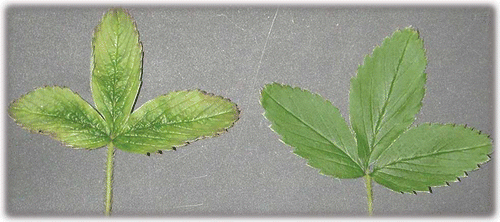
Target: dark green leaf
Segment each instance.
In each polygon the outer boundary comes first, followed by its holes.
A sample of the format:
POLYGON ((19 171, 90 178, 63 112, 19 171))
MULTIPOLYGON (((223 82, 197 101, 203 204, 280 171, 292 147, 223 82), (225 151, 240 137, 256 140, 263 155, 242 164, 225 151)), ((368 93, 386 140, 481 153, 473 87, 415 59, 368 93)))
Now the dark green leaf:
POLYGON ((391 37, 384 40, 381 46, 374 49, 372 56, 365 57, 364 64, 359 66, 357 76, 352 79, 350 95, 350 119, 355 139, 335 107, 319 96, 297 88, 275 84, 266 85, 262 93, 261 103, 266 111, 265 115, 272 123, 272 128, 282 136, 284 142, 295 148, 294 152, 309 160, 309 164, 325 174, 340 178, 355 178, 367 174, 368 185, 372 177, 377 182, 395 191, 402 192, 429 191, 431 186, 442 186, 464 175, 465 171, 477 169, 479 165, 489 160, 492 147, 489 137, 469 128, 435 124, 426 124, 409 129, 421 107, 424 93, 426 59, 422 41, 416 31, 410 28, 395 32, 391 37))
POLYGON ((490 154, 492 150, 491 142, 487 135, 481 134, 478 131, 460 126, 433 124, 424 124, 413 128, 403 134, 390 146, 381 153, 374 165, 374 169, 372 175, 375 181, 397 192, 428 191, 431 186, 444 186, 448 182, 457 180, 457 177, 463 177, 465 171, 470 171, 478 168, 478 164, 483 163, 489 160, 488 154, 490 154))
POLYGON ((282 136, 283 142, 295 148, 293 152, 304 158, 308 159, 308 164, 321 170, 321 173, 339 178, 355 178, 363 175, 363 171, 358 162, 356 150, 356 145, 352 134, 337 108, 320 96, 298 88, 294 88, 277 84, 268 84, 262 91, 261 103, 266 112, 265 115, 272 123, 272 127, 276 132, 282 136))
POLYGON ((385 39, 381 46, 374 49, 372 56, 365 57, 364 64, 359 67, 357 75, 351 80, 350 101, 350 120, 357 139, 359 157, 367 163, 369 157, 371 162, 401 134, 412 124, 421 107, 421 101, 424 95, 424 86, 426 78, 424 71, 426 66, 426 59, 422 41, 416 31, 410 28, 395 32, 392 37, 385 39))

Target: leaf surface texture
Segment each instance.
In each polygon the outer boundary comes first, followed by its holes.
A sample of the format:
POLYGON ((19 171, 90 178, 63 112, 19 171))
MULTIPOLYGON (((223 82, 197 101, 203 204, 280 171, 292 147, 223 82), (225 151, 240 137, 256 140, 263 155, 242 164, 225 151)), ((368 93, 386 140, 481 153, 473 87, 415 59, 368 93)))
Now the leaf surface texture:
POLYGON ((201 138, 217 135, 233 125, 239 117, 239 110, 235 104, 219 96, 214 96, 198 90, 173 92, 156 98, 146 103, 132 114, 133 107, 141 85, 142 65, 143 52, 135 22, 125 9, 116 8, 108 11, 94 31, 92 42, 91 87, 96 110, 89 104, 69 89, 58 87, 50 87, 40 88, 27 94, 11 104, 9 114, 15 121, 31 131, 49 134, 68 145, 79 148, 97 148, 111 144, 118 149, 129 152, 145 154, 163 149, 170 149, 174 146, 180 146, 201 138))
POLYGON ((157 97, 157 98, 146 103, 134 112, 120 134, 115 140, 114 144, 121 149, 132 152, 145 153, 184 145, 188 142, 192 141, 205 137, 213 136, 223 132, 233 124, 238 118, 239 112, 235 104, 219 96, 214 96, 198 90, 182 91, 172 92, 166 95, 157 97))
POLYGON ((357 76, 351 79, 350 102, 350 121, 355 132, 361 159, 365 161, 371 156, 370 162, 375 158, 412 124, 421 107, 421 103, 424 93, 426 59, 422 41, 420 40, 417 32, 411 29, 405 29, 400 31, 396 31, 391 38, 386 38, 380 47, 374 49, 372 56, 366 56, 363 65, 359 66, 357 76))
POLYGON ((338 109, 329 102, 318 95, 297 88, 293 88, 277 84, 269 84, 262 91, 262 96, 261 103, 266 111, 265 115, 272 123, 272 128, 282 136, 282 141, 291 146, 295 147, 294 153, 309 160, 308 164, 321 170, 320 172, 327 175, 331 175, 340 178, 354 178, 364 175, 356 157, 356 145, 353 137, 338 109))
POLYGON ((142 50, 135 24, 129 14, 122 9, 113 9, 104 15, 100 23, 95 30, 92 42, 93 53, 92 68, 92 79, 91 83, 94 101, 98 110, 104 117, 114 134, 128 118, 131 112, 141 84, 142 62, 142 50))
POLYGON ((419 37, 419 33, 410 27, 397 31, 383 41, 382 45, 375 48, 372 55, 366 56, 363 64, 358 67, 357 75, 351 79, 350 99, 349 103, 351 130, 347 125, 336 108, 329 102, 318 95, 300 89, 274 83, 266 85, 262 92, 261 103, 265 111, 265 117, 272 123, 271 127, 282 137, 283 142, 293 147, 295 153, 307 159, 312 167, 319 168, 321 173, 339 178, 354 178, 368 175, 381 185, 398 192, 430 191, 432 186, 442 186, 454 181, 459 177, 466 175, 465 171, 473 170, 489 160, 489 155, 492 151, 491 139, 478 131, 462 126, 435 124, 424 124, 414 127, 410 127, 421 107, 425 90, 424 86, 426 79, 425 69, 427 64, 423 42, 419 37))
POLYGON ((386 150, 381 154, 374 166, 374 171, 372 175, 375 181, 397 192, 428 191, 430 186, 444 186, 449 182, 456 181, 458 177, 464 176, 464 171, 470 171, 478 168, 478 164, 483 163, 489 160, 488 154, 490 154, 492 147, 491 142, 488 136, 480 133, 476 130, 459 126, 435 124, 424 124, 412 128, 403 134, 386 150))
POLYGON ((9 115, 19 124, 31 131, 50 135, 69 146, 91 149, 105 146, 110 141, 108 136, 109 130, 104 121, 97 111, 92 107, 78 95, 72 91, 66 88, 56 87, 43 87, 23 96, 9 106, 9 115))

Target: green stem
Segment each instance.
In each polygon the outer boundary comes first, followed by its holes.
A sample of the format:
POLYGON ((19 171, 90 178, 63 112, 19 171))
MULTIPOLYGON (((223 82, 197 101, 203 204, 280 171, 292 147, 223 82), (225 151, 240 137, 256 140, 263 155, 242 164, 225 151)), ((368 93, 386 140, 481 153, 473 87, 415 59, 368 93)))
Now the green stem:
POLYGON ((112 182, 114 158, 114 152, 115 150, 112 142, 111 141, 108 145, 107 159, 106 166, 106 184, 105 205, 105 216, 109 216, 111 215, 112 203, 112 182))
POLYGON ((369 216, 372 216, 373 212, 373 201, 372 184, 372 180, 369 174, 367 174, 364 176, 366 181, 367 198, 368 204, 368 212, 369 216))

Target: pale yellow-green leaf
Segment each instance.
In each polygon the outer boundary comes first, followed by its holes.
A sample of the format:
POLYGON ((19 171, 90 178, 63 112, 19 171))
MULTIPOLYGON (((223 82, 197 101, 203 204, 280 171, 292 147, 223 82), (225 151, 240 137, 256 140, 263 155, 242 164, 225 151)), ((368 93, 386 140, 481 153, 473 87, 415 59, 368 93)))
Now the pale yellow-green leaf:
POLYGON ((28 93, 12 103, 9 108, 9 115, 19 124, 31 131, 50 135, 55 139, 61 141, 67 145, 77 148, 84 148, 91 149, 105 146, 110 140, 109 135, 109 130, 106 124, 97 111, 79 96, 68 88, 54 87, 44 87, 28 93))
POLYGON ((100 23, 96 28, 94 34, 92 41, 93 54, 92 59, 92 75, 91 82, 93 98, 97 108, 103 116, 110 128, 113 137, 118 128, 124 123, 131 113, 137 95, 141 84, 142 64, 142 46, 140 42, 136 26, 130 15, 123 9, 112 9, 105 14, 100 23))
POLYGON ((161 150, 172 149, 172 147, 182 146, 189 142, 205 137, 215 136, 232 126, 238 118, 239 111, 235 104, 219 96, 214 96, 198 90, 192 90, 190 91, 177 91, 161 96, 149 101, 133 112, 128 121, 114 141, 117 148, 130 152, 139 153, 155 152, 161 150))

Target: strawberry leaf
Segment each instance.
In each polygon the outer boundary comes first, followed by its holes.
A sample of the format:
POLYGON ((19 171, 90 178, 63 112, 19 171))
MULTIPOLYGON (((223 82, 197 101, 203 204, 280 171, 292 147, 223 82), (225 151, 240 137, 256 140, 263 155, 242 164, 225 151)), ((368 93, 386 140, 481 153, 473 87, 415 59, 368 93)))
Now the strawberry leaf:
POLYGON ((205 137, 213 136, 223 132, 237 120, 239 112, 235 104, 227 100, 220 97, 207 94, 198 90, 191 91, 182 91, 172 92, 166 95, 158 97, 146 103, 134 112, 120 134, 115 140, 114 144, 121 149, 126 151, 139 153, 154 152, 158 150, 162 150, 185 145, 189 142, 205 137))
POLYGON ((115 133, 128 118, 131 112, 141 84, 142 64, 142 50, 135 24, 128 13, 121 9, 113 9, 106 13, 103 17, 100 24, 96 27, 92 41, 93 54, 92 67, 92 95, 97 108, 103 116, 111 130, 111 137, 113 138, 115 133))
POLYGON ((345 121, 340 114, 339 110, 328 101, 324 99, 320 96, 298 88, 294 88, 277 84, 268 84, 262 91, 261 103, 266 111, 265 115, 272 123, 272 127, 276 132, 282 136, 283 142, 291 146, 295 147, 294 153, 309 160, 307 164, 319 169, 322 174, 329 175, 339 178, 355 178, 363 175, 363 171, 360 165, 357 157, 355 140, 345 121))
POLYGON ((392 190, 398 192, 430 191, 432 186, 442 186, 465 175, 465 171, 473 170, 488 161, 492 149, 490 137, 470 128, 455 125, 425 124, 410 128, 422 105, 422 101, 425 91, 424 85, 426 80, 425 68, 427 63, 422 41, 419 37, 418 32, 411 28, 406 28, 395 32, 392 36, 385 39, 380 47, 375 48, 372 55, 366 56, 363 65, 359 66, 357 76, 351 79, 350 102, 350 120, 354 136, 351 132, 335 107, 319 96, 297 88, 275 84, 267 84, 262 92, 261 104, 265 110, 265 116, 272 123, 272 127, 282 138, 285 143, 295 148, 295 153, 309 160, 309 165, 319 169, 321 173, 339 178, 348 178, 365 177, 367 190, 368 209, 370 216, 372 212, 372 179, 392 190))
POLYGON ((9 110, 9 114, 16 122, 29 130, 39 133, 47 134, 67 145, 77 148, 84 148, 91 149, 103 147, 109 142, 109 130, 106 124, 98 112, 78 95, 69 89, 57 87, 48 87, 40 88, 22 97, 10 105, 9 110))
POLYGON ((96 27, 92 41, 91 84, 92 94, 97 110, 69 89, 57 87, 49 87, 41 88, 29 93, 10 105, 9 114, 19 124, 31 131, 52 135, 56 139, 73 147, 91 149, 107 146, 108 150, 106 169, 106 190, 105 215, 110 215, 112 200, 112 177, 115 148, 129 152, 147 154, 163 149, 172 149, 172 146, 179 146, 200 138, 217 135, 233 125, 238 120, 239 110, 235 104, 224 98, 207 94, 198 90, 174 92, 148 102, 131 114, 141 83, 143 53, 135 23, 126 10, 116 8, 108 11, 103 17, 100 24, 96 27))
POLYGON ((461 126, 434 124, 424 124, 413 128, 403 134, 379 156, 374 165, 372 176, 376 182, 398 192, 429 191, 429 187, 447 185, 447 182, 456 182, 458 177, 463 177, 465 171, 469 171, 477 169, 479 164, 483 163, 489 160, 488 155, 491 151, 492 146, 489 137, 475 130, 461 126))
POLYGON ((350 120, 357 139, 359 156, 365 163, 365 167, 385 149, 414 122, 415 116, 420 110, 424 92, 426 59, 422 41, 415 30, 408 28, 394 33, 391 38, 386 38, 380 47, 375 48, 372 56, 366 56, 363 65, 359 66, 357 76, 351 79, 350 101, 349 105, 350 111, 350 120))

